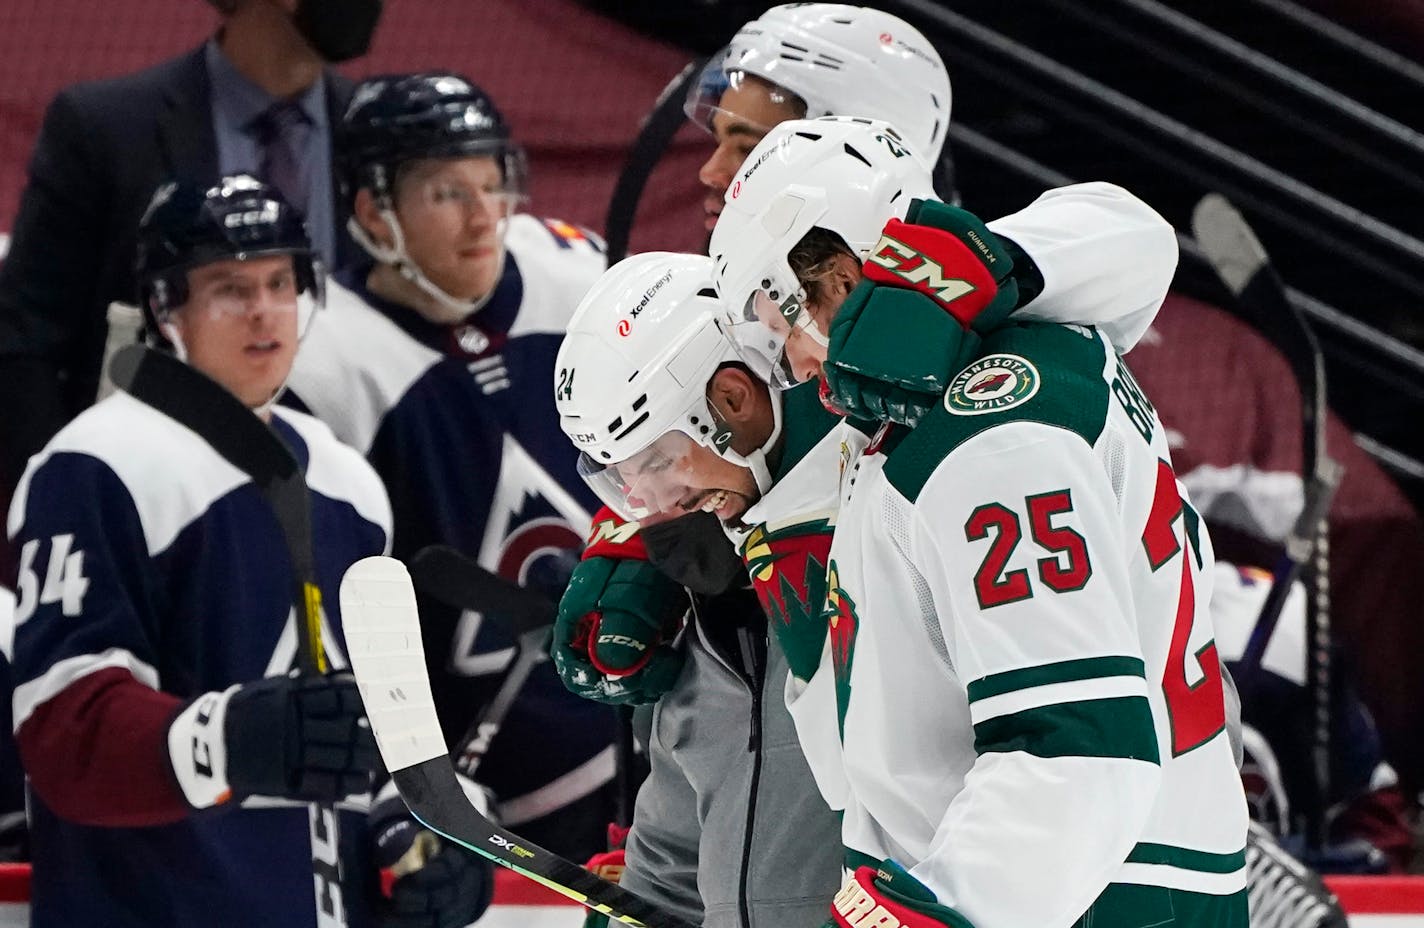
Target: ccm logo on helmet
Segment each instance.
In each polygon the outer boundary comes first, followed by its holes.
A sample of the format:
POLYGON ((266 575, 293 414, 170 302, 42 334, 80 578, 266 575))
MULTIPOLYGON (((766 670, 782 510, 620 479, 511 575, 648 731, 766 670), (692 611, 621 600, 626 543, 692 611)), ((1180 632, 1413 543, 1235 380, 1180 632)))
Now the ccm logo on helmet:
POLYGON ((229 228, 273 223, 278 219, 279 207, 275 202, 268 202, 260 209, 226 214, 224 218, 224 225, 229 228))
POLYGON ((867 260, 925 291, 944 305, 975 291, 976 287, 966 280, 955 278, 947 278, 941 265, 915 249, 887 235, 883 235, 869 256, 867 260))

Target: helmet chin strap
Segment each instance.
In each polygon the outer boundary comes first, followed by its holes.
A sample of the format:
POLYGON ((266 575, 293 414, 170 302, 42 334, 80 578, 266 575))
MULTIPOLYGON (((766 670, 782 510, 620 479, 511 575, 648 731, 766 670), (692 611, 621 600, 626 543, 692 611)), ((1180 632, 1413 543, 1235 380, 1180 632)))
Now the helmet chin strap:
POLYGON ((188 355, 179 330, 177 326, 170 322, 159 323, 160 331, 173 347, 175 357, 183 363, 187 363, 188 355))
POLYGON ((746 455, 742 455, 734 451, 729 447, 721 453, 723 458, 750 470, 760 493, 764 494, 771 489, 773 480, 767 460, 767 456, 776 446, 780 438, 783 422, 783 411, 781 393, 774 389, 768 389, 773 415, 773 429, 763 445, 746 455))
POLYGON ((506 253, 504 243, 503 226, 507 219, 497 220, 501 227, 498 237, 498 261, 492 285, 487 292, 474 300, 460 300, 449 294, 429 279, 408 254, 405 246, 403 230, 397 217, 387 202, 378 206, 379 214, 392 230, 393 244, 387 247, 376 241, 360 224, 353 215, 348 221, 348 230, 357 243, 378 262, 392 266, 406 279, 431 298, 435 302, 434 312, 419 310, 434 322, 442 324, 454 324, 462 321, 483 307, 491 297, 503 272, 506 253))

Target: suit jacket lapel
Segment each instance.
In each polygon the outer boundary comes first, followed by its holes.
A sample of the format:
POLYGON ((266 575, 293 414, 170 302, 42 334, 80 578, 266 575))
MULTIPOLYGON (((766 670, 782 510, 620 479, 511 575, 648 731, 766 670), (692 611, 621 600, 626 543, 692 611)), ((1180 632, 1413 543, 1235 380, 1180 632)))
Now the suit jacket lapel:
POLYGON ((188 57, 179 71, 180 79, 167 88, 163 107, 157 121, 160 149, 165 160, 168 176, 172 179, 192 180, 201 183, 211 183, 218 175, 218 161, 210 98, 210 84, 202 46, 188 57))

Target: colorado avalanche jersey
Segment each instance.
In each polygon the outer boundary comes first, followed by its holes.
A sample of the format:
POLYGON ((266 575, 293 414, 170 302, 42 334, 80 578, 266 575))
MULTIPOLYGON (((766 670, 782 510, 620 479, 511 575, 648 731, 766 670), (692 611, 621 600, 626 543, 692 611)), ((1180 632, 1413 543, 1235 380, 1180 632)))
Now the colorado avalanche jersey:
POLYGON ((981 356, 954 379, 943 400, 913 431, 884 430, 846 472, 829 573, 830 643, 846 797, 844 835, 849 853, 873 860, 893 857, 974 925, 1246 924, 1244 795, 1226 735, 1221 675, 1209 610, 1213 558, 1208 538, 1174 474, 1163 426, 1109 341, 1091 328, 1023 323, 987 337, 981 356))
MULTIPOLYGON (((178 705, 200 694, 286 672, 296 666, 297 644, 290 566, 282 534, 261 491, 197 434, 126 393, 116 393, 75 418, 29 465, 14 498, 7 528, 20 557, 14 650, 14 722, 32 781, 33 923, 37 928, 221 924, 307 927, 317 923, 307 805, 260 797, 190 813, 167 772, 165 730, 178 705), (95 709, 118 701, 106 715, 95 709)), ((303 466, 310 491, 316 580, 323 595, 325 646, 333 667, 346 667, 337 592, 344 572, 353 561, 386 551, 391 515, 383 488, 369 465, 310 416, 278 409, 271 424, 303 466)), ((340 828, 349 925, 370 924, 363 898, 370 879, 363 803, 342 803, 340 828)))
MULTIPOLYGON (((366 456, 387 485, 394 513, 393 553, 403 559, 431 544, 452 545, 508 579, 542 591, 556 603, 587 536, 594 499, 576 471, 577 456, 559 427, 552 394, 554 360, 568 317, 605 266, 600 244, 592 234, 558 221, 516 215, 507 224, 505 269, 487 303, 465 322, 441 326, 373 294, 365 285, 369 265, 338 275, 300 350, 288 394, 366 456)), ((496 793, 501 819, 512 827, 540 818, 604 785, 613 777, 613 714, 604 707, 577 697, 565 690, 548 662, 538 666, 490 745, 477 778, 496 793)), ((422 596, 420 603, 434 691, 448 743, 454 748, 489 699, 512 655, 513 638, 500 622, 475 610, 459 611, 422 596)))

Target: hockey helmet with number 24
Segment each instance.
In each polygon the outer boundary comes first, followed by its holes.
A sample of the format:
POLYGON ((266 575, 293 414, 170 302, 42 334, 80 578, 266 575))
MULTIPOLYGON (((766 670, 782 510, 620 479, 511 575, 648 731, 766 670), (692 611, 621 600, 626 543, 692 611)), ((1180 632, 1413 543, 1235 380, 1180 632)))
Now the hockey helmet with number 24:
POLYGON ((904 217, 913 198, 935 198, 930 170, 889 123, 861 118, 826 117, 813 120, 796 120, 780 123, 752 150, 726 193, 724 206, 708 246, 715 266, 714 281, 723 307, 726 330, 745 362, 755 370, 769 370, 772 385, 788 388, 797 382, 784 357, 785 338, 794 326, 824 345, 826 333, 819 331, 808 310, 806 290, 789 263, 789 254, 813 227, 834 233, 858 259, 864 260, 889 220, 904 217))
MULTIPOLYGON (((555 364, 555 396, 562 429, 581 452, 579 472, 601 500, 625 519, 636 520, 673 507, 660 504, 661 486, 693 445, 701 445, 734 462, 751 468, 759 483, 769 478, 761 451, 745 458, 730 450, 731 432, 707 397, 707 385, 722 365, 740 360, 722 329, 722 315, 712 284, 712 261, 704 256, 654 252, 629 257, 611 268, 591 287, 571 318, 555 364)), ((764 379, 765 369, 753 372, 764 379)))

